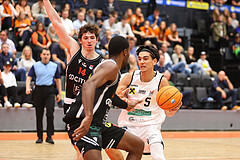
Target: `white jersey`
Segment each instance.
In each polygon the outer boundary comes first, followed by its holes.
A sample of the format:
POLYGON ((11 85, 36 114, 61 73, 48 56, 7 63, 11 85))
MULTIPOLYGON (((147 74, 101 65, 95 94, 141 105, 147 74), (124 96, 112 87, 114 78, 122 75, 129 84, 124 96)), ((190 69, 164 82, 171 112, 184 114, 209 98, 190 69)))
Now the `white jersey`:
POLYGON ((164 121, 166 116, 164 110, 161 109, 158 105, 156 101, 156 97, 163 75, 158 72, 154 72, 156 73, 153 79, 149 82, 142 82, 140 79, 140 70, 137 70, 133 73, 132 80, 129 86, 128 99, 130 100, 139 99, 143 99, 143 102, 139 104, 135 107, 135 111, 131 111, 129 112, 126 110, 122 110, 122 111, 118 119, 118 125, 122 127, 131 126, 143 126, 155 124, 161 125, 164 121))

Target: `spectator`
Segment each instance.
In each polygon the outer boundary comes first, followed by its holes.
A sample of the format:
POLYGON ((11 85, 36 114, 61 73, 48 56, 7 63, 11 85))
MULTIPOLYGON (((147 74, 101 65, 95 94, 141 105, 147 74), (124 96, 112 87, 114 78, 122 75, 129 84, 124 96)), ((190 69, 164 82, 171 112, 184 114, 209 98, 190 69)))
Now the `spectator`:
POLYGON ((170 24, 169 29, 168 31, 170 31, 166 33, 169 43, 170 41, 170 46, 173 47, 177 44, 181 44, 182 43, 182 39, 180 38, 179 38, 177 30, 177 27, 175 23, 171 23, 173 24, 170 24))
POLYGON ((160 12, 158 8, 155 8, 153 14, 147 17, 147 19, 150 23, 152 28, 154 29, 158 27, 158 25, 159 27, 162 20, 160 16, 160 12))
POLYGON ((137 51, 136 43, 136 39, 132 38, 130 38, 128 39, 129 43, 130 54, 133 54, 137 59, 136 49, 137 51))
POLYGON ((218 21, 218 16, 219 18, 220 13, 219 9, 216 7, 215 7, 212 13, 211 18, 211 22, 210 29, 214 28, 213 27, 213 24, 218 21))
POLYGON ((140 7, 137 7, 135 11, 135 12, 136 13, 131 16, 136 18, 136 25, 138 26, 142 23, 144 22, 144 17, 142 11, 140 7))
POLYGON ((226 25, 228 18, 228 17, 232 17, 230 16, 230 12, 226 7, 223 12, 223 21, 226 25))
POLYGON ((218 21, 213 24, 213 40, 217 45, 218 48, 226 47, 228 43, 227 39, 228 40, 227 32, 226 27, 227 26, 223 23, 223 19, 222 15, 220 15, 219 14, 218 21))
MULTIPOLYGON (((190 91, 181 91, 182 95, 183 95, 182 98, 182 107, 180 108, 185 109, 191 109, 190 102, 192 92, 190 91)), ((164 77, 169 81, 169 83, 171 86, 175 86, 173 82, 169 79, 171 79, 171 73, 168 71, 170 70, 166 70, 164 73, 164 77)))
POLYGON ((154 29, 154 32, 157 37, 157 39, 158 43, 163 44, 161 43, 166 43, 169 47, 170 45, 170 44, 167 40, 166 30, 167 30, 166 22, 165 21, 161 21, 160 25, 154 29))
POLYGON ((165 59, 165 55, 164 54, 160 54, 160 58, 158 63, 154 66, 154 70, 159 71, 160 73, 164 73, 167 69, 169 72, 172 72, 172 67, 170 63, 167 63, 166 65, 165 59))
POLYGON ((91 9, 90 8, 87 12, 86 19, 87 23, 95 24, 95 18, 94 11, 91 9))
POLYGON ((79 12, 80 6, 80 0, 66 0, 66 3, 69 4, 72 14, 73 13, 77 14, 79 12))
POLYGON ((43 4, 43 0, 38 0, 37 2, 32 5, 32 12, 33 18, 34 18, 38 21, 36 22, 41 22, 44 26, 48 26, 50 23, 50 21, 47 15, 46 10, 43 4))
POLYGON ((157 40, 155 34, 153 30, 150 26, 150 23, 147 19, 144 23, 144 26, 142 26, 139 28, 142 33, 142 35, 141 40, 143 45, 146 40, 150 40, 152 44, 158 45, 157 42, 157 40))
POLYGON ((17 53, 14 42, 10 39, 8 37, 8 31, 6 30, 2 30, 0 33, 0 52, 2 52, 2 48, 1 47, 3 43, 4 43, 8 44, 9 48, 9 53, 13 56, 14 60, 16 57, 16 53, 17 53))
POLYGON ((127 22, 127 16, 124 15, 121 19, 121 22, 118 22, 117 25, 117 31, 120 33, 118 34, 126 38, 135 38, 135 37, 132 31, 131 27, 127 22))
POLYGON ((88 0, 82 0, 80 3, 80 9, 81 7, 86 8, 86 12, 87 11, 92 8, 94 8, 89 4, 88 0))
POLYGON ((28 19, 27 20, 26 15, 25 13, 21 11, 19 14, 18 18, 15 22, 15 27, 16 35, 19 40, 19 45, 22 46, 29 45, 29 41, 31 37, 32 31, 31 27, 30 29, 31 23, 30 19, 28 19))
POLYGON ((28 75, 28 73, 35 62, 35 61, 32 57, 32 51, 31 47, 27 46, 26 45, 23 49, 21 57, 18 59, 17 64, 17 65, 19 69, 24 68, 26 71, 26 75, 28 75))
POLYGON ((129 23, 131 18, 133 14, 133 12, 131 8, 128 8, 125 13, 125 14, 127 17, 127 22, 129 23))
POLYGON ((109 19, 106 19, 104 22, 100 32, 99 38, 102 39, 104 36, 107 29, 108 29, 110 30, 112 35, 118 34, 117 33, 117 24, 115 22, 116 18, 114 16, 112 12, 109 16, 109 19))
POLYGON ((188 76, 190 76, 191 70, 186 64, 186 60, 184 55, 182 54, 183 50, 183 47, 179 45, 176 45, 174 48, 174 53, 172 55, 173 64, 172 69, 173 71, 178 72, 184 73, 188 76))
POLYGON ((120 10, 118 4, 113 0, 107 0, 106 3, 105 1, 102 9, 103 13, 103 16, 108 17, 106 16, 110 16, 108 15, 114 11, 120 12, 120 10))
POLYGON ((59 41, 59 38, 56 32, 54 26, 53 28, 52 22, 48 27, 47 33, 49 36, 53 44, 56 43, 60 42, 59 41))
POLYGON ((53 62, 55 62, 58 66, 58 70, 60 74, 60 75, 64 75, 65 74, 66 64, 66 59, 68 54, 68 50, 60 41, 52 47, 51 51, 53 62))
POLYGON ((196 58, 193 56, 194 52, 194 48, 191 46, 189 46, 187 51, 186 55, 185 59, 186 57, 186 63, 188 67, 189 68, 190 68, 193 74, 198 74, 198 70, 202 68, 198 67, 198 65, 196 61, 196 58))
POLYGON ((108 28, 105 33, 105 35, 100 41, 101 48, 101 52, 100 55, 101 53, 104 58, 107 54, 108 56, 108 46, 109 42, 112 37, 112 36, 111 32, 108 28))
POLYGON ((236 102, 237 94, 235 89, 234 91, 234 87, 229 79, 226 75, 224 71, 220 71, 218 74, 218 78, 213 81, 211 89, 210 96, 214 98, 217 102, 218 104, 218 108, 222 110, 226 110, 229 108, 223 104, 223 100, 228 98, 228 97, 232 96, 232 107, 229 107, 233 110, 235 110, 240 111, 240 107, 238 106, 237 106, 236 102), (229 89, 229 91, 227 92, 225 92, 225 88, 229 89))
POLYGON ((11 97, 12 97, 12 100, 15 108, 19 108, 20 106, 19 102, 18 104, 19 99, 18 101, 17 86, 16 79, 14 75, 11 71, 12 67, 10 62, 8 61, 6 61, 3 67, 4 69, 2 73, 3 83, 7 91, 8 99, 11 97))
POLYGON ((6 30, 11 31, 13 30, 14 20, 13 22, 14 17, 18 17, 18 14, 14 7, 10 2, 9 0, 3 0, 3 2, 0 6, 0 10, 1 24, 1 30, 6 30))
POLYGON ((240 59, 240 36, 238 32, 235 36, 235 41, 233 42, 232 49, 233 53, 236 58, 240 59))
POLYGON ((230 17, 229 16, 227 22, 226 26, 227 34, 229 38, 229 43, 233 42, 234 40, 235 34, 235 30, 231 24, 232 24, 232 18, 230 17))
POLYGON ((240 6, 240 0, 232 0, 232 5, 236 6, 240 6))
POLYGON ((172 61, 169 53, 168 52, 168 47, 167 43, 164 42, 161 47, 161 49, 165 57, 164 65, 167 65, 168 63, 172 65, 172 61))
POLYGON ((68 35, 72 37, 74 34, 74 30, 72 21, 68 18, 69 16, 69 11, 68 10, 64 10, 63 9, 62 14, 61 20, 66 31, 68 35))
POLYGON ((28 0, 19 0, 19 1, 16 5, 16 7, 15 7, 18 14, 20 14, 20 12, 24 12, 26 15, 29 20, 30 18, 30 22, 31 21, 35 20, 33 19, 30 6, 26 3, 28 3, 28 0))
POLYGON ((49 48, 52 43, 50 38, 48 34, 46 33, 45 28, 42 22, 38 22, 36 26, 36 28, 31 37, 32 37, 32 43, 33 57, 35 61, 41 60, 40 59, 40 53, 41 53, 43 48, 49 48))
POLYGON ((54 141, 53 141, 51 136, 54 135, 54 108, 55 104, 54 85, 54 80, 56 80, 57 89, 58 89, 57 101, 58 103, 61 99, 61 91, 62 93, 60 75, 58 71, 56 63, 50 62, 51 55, 49 49, 43 49, 41 55, 41 61, 38 62, 33 65, 28 75, 26 83, 26 94, 30 94, 32 90, 30 87, 30 83, 33 77, 34 78, 36 79, 35 83, 36 87, 35 86, 34 92, 33 99, 36 110, 37 133, 38 139, 35 143, 42 143, 43 141, 43 126, 42 122, 44 110, 44 107, 46 107, 47 125, 47 135, 46 142, 54 145, 54 141))
POLYGON ((213 76, 218 74, 217 73, 211 69, 213 68, 210 67, 210 65, 207 59, 206 60, 207 56, 205 51, 202 51, 200 57, 197 62, 204 72, 202 73, 205 75, 209 75, 213 76))
POLYGON ((26 81, 26 70, 22 68, 21 69, 17 69, 19 68, 15 65, 15 60, 11 54, 9 54, 9 49, 8 44, 4 43, 2 45, 2 51, 0 55, 0 69, 2 70, 4 69, 3 66, 6 62, 10 62, 12 71, 15 75, 16 79, 19 81, 26 81))
POLYGON ((128 62, 129 64, 129 72, 128 70, 129 73, 133 72, 138 69, 139 69, 137 64, 137 60, 135 56, 132 54, 131 55, 130 53, 128 62))
POLYGON ((239 23, 239 21, 237 19, 236 13, 234 12, 231 13, 232 20, 231 24, 234 29, 236 29, 238 27, 239 23))
POLYGON ((134 34, 137 39, 137 45, 139 45, 143 42, 141 42, 141 37, 144 36, 144 33, 140 31, 140 25, 137 25, 136 22, 136 17, 132 16, 134 17, 131 17, 130 21, 130 25, 132 30, 134 34))
MULTIPOLYGON (((4 87, 3 82, 2 73, 0 69, 0 94, 3 98, 4 103, 4 107, 8 108, 13 106, 12 105, 8 100, 7 93, 5 86, 4 87)), ((3 107, 1 102, 0 104, 0 108, 3 107)))
POLYGON ((75 33, 77 35, 80 28, 86 24, 88 23, 84 20, 85 18, 85 16, 83 12, 79 12, 77 16, 78 19, 73 22, 74 35, 75 33))
POLYGON ((102 17, 103 13, 101 9, 98 9, 96 12, 95 24, 96 24, 101 28, 103 24, 103 15, 102 17))

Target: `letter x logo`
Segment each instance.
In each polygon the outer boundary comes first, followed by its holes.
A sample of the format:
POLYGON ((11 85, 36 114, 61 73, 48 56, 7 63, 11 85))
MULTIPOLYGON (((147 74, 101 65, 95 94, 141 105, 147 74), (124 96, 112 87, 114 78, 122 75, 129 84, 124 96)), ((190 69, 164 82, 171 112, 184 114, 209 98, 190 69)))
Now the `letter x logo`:
POLYGON ((129 93, 130 94, 135 94, 135 88, 130 88, 129 93))

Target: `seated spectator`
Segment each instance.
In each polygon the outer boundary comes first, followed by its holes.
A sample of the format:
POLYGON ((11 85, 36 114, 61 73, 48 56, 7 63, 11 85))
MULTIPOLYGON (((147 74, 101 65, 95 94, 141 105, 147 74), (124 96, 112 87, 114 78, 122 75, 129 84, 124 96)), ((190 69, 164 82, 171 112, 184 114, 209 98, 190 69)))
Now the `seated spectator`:
POLYGON ((80 9, 81 7, 86 8, 86 12, 87 11, 92 8, 94 7, 92 6, 91 6, 89 2, 87 1, 89 0, 82 0, 80 3, 80 9))
POLYGON ((218 108, 222 110, 226 110, 229 108, 223 104, 223 100, 228 98, 228 97, 232 96, 232 107, 229 107, 233 110, 235 110, 240 111, 240 107, 238 106, 237 106, 236 102, 237 94, 235 89, 234 91, 234 87, 229 79, 226 75, 224 71, 220 71, 218 74, 218 78, 213 81, 211 89, 210 96, 216 100, 218 104, 218 108), (225 92, 224 89, 227 88, 230 90, 227 92, 225 92))
POLYGON ((20 81, 26 81, 26 70, 22 68, 21 69, 17 69, 19 68, 15 65, 16 62, 14 61, 16 61, 10 53, 9 55, 9 49, 8 44, 4 43, 2 45, 2 52, 0 54, 0 68, 3 72, 3 66, 6 62, 10 62, 12 71, 15 75, 17 80, 20 81))
POLYGON ((158 27, 158 25, 159 27, 162 20, 160 16, 160 12, 158 8, 155 8, 153 14, 147 17, 147 19, 150 23, 151 27, 154 29, 158 27))
POLYGON ((0 52, 2 52, 2 48, 1 47, 3 43, 9 44, 8 45, 9 49, 9 53, 13 56, 14 60, 16 57, 16 52, 17 54, 16 48, 14 42, 10 39, 8 38, 8 34, 9 34, 7 30, 3 30, 1 31, 0 32, 0 52))
POLYGON ((109 42, 112 37, 112 36, 111 32, 108 28, 105 33, 105 35, 100 41, 101 51, 100 55, 101 53, 103 57, 104 57, 109 54, 108 51, 108 46, 109 42))
POLYGON ((48 34, 46 32, 44 28, 45 28, 42 22, 38 22, 36 26, 36 28, 31 37, 32 37, 32 43, 33 57, 35 61, 39 61, 40 59, 40 53, 41 53, 43 48, 49 48, 52 43, 50 38, 48 34))
POLYGON ((131 8, 128 8, 125 13, 125 14, 127 17, 127 22, 129 23, 131 18, 133 14, 133 12, 131 8))
POLYGON ((186 60, 184 55, 182 54, 183 50, 183 47, 179 45, 176 45, 174 48, 174 53, 172 54, 172 58, 173 64, 172 69, 173 71, 178 72, 184 73, 188 76, 190 76, 191 70, 186 64, 186 60))
POLYGON ((161 49, 165 57, 165 60, 164 65, 167 65, 168 63, 172 65, 172 61, 169 53, 168 52, 168 47, 167 43, 164 42, 161 47, 161 49))
POLYGON ((130 53, 128 62, 129 64, 129 72, 128 70, 129 73, 133 72, 138 69, 139 69, 137 64, 137 60, 135 56, 132 54, 131 55, 130 53))
POLYGON ((233 43, 232 47, 232 51, 235 57, 239 59, 240 59, 240 36, 238 32, 235 36, 235 41, 233 43))
MULTIPOLYGON (((185 109, 191 109, 190 102, 190 100, 192 92, 190 91, 181 91, 182 95, 182 107, 180 108, 185 109)), ((175 86, 173 82, 171 80, 170 82, 171 76, 171 74, 167 69, 164 73, 164 77, 168 80, 170 85, 173 86, 175 86)))
POLYGON ((164 73, 167 69, 169 72, 172 72, 172 67, 170 63, 165 64, 167 63, 165 63, 165 58, 164 54, 160 54, 160 58, 158 63, 154 66, 154 70, 159 71, 160 73, 164 73))
POLYGON ((20 14, 20 12, 24 12, 25 13, 27 18, 31 20, 29 21, 33 21, 35 19, 33 19, 30 6, 26 3, 28 3, 28 0, 19 0, 19 1, 16 5, 15 7, 18 14, 20 14))
POLYGON ((73 23, 74 34, 77 35, 78 35, 78 32, 80 28, 86 24, 88 23, 84 20, 85 18, 85 16, 83 12, 79 12, 77 16, 77 21, 76 19, 73 23))
POLYGON ((67 63, 66 60, 68 54, 68 50, 59 40, 58 44, 56 44, 52 47, 51 51, 53 62, 54 62, 58 65, 58 69, 60 74, 63 75, 65 74, 66 64, 67 63))
POLYGON ((136 25, 138 26, 142 23, 144 22, 144 17, 142 11, 140 7, 137 7, 135 11, 135 12, 136 13, 131 16, 136 18, 136 25))
MULTIPOLYGON (((12 104, 8 101, 7 92, 5 86, 4 87, 3 82, 2 73, 0 69, 0 95, 1 95, 4 102, 4 107, 8 107, 6 108, 12 107, 12 104)), ((1 102, 0 104, 0 108, 3 107, 1 102)))
POLYGON ((72 20, 71 20, 67 17, 69 17, 69 11, 68 10, 64 10, 63 9, 62 14, 61 20, 64 27, 68 35, 72 37, 74 34, 74 30, 72 20))
POLYGON ((121 22, 118 22, 117 24, 117 28, 116 30, 120 33, 118 33, 119 35, 124 37, 127 38, 135 38, 135 37, 130 26, 127 22, 127 18, 128 17, 124 16, 121 18, 121 22))
POLYGON ((137 59, 136 49, 137 51, 136 43, 136 39, 132 38, 130 38, 128 39, 129 43, 130 54, 133 54, 137 59))
POLYGON ((103 16, 103 13, 101 9, 98 9, 96 12, 95 24, 97 25, 101 28, 103 24, 103 20, 104 21, 102 14, 103 16))
POLYGON ((90 8, 87 12, 86 19, 87 23, 95 24, 95 18, 94 11, 91 9, 90 8))
POLYGON ((1 30, 5 30, 12 31, 13 29, 14 21, 14 17, 18 17, 18 14, 14 7, 10 2, 9 0, 3 0, 3 2, 0 6, 0 10, 1 24, 1 30))
POLYGON ((212 68, 211 68, 209 63, 207 59, 206 60, 207 56, 205 51, 202 51, 200 57, 197 62, 204 72, 202 73, 205 75, 210 75, 212 76, 217 75, 217 72, 213 71, 212 68))
POLYGON ((238 27, 239 23, 239 20, 238 22, 236 14, 237 13, 233 12, 231 14, 232 21, 231 24, 234 29, 236 29, 238 27))
POLYGON ((6 61, 3 67, 4 69, 2 73, 3 83, 7 91, 7 95, 9 100, 11 96, 12 97, 12 101, 14 105, 15 108, 19 108, 20 107, 20 103, 19 105, 18 101, 17 86, 16 79, 14 75, 11 71, 12 67, 10 62, 8 61, 6 61))
POLYGON ((173 47, 177 44, 181 44, 182 43, 182 39, 180 38, 179 38, 177 30, 177 27, 175 23, 171 23, 173 24, 170 24, 169 29, 166 34, 167 36, 168 41, 170 42, 170 46, 173 47))
POLYGON ((26 45, 23 49, 21 57, 20 57, 17 62, 17 66, 20 70, 22 68, 26 70, 26 75, 27 77, 28 73, 35 62, 35 61, 32 57, 32 51, 31 47, 27 46, 26 45))
POLYGON ((15 22, 15 27, 16 35, 19 41, 19 45, 22 46, 29 45, 29 41, 31 37, 32 31, 31 27, 30 29, 31 23, 30 19, 28 19, 27 20, 26 15, 25 13, 21 11, 19 14, 19 15, 16 21, 15 22))
POLYGON ((104 36, 107 29, 108 29, 110 30, 112 35, 118 34, 117 33, 117 24, 115 23, 116 19, 113 14, 112 12, 109 16, 109 19, 104 20, 104 22, 99 35, 100 41, 104 36))
POLYGON ((105 1, 102 9, 103 13, 103 16, 108 17, 110 13, 112 13, 114 11, 120 12, 120 10, 118 4, 117 5, 116 1, 112 0, 108 0, 106 1, 105 1))
POLYGON ((152 44, 158 45, 157 42, 157 40, 155 34, 153 30, 150 26, 150 23, 147 19, 144 23, 144 26, 142 26, 139 28, 142 33, 141 40, 143 45, 146 40, 150 40, 152 44))
POLYGON ((69 9, 70 7, 71 12, 77 15, 79 11, 80 7, 80 0, 66 0, 66 3, 69 4, 69 9))
POLYGON ((45 8, 43 2, 43 0, 38 0, 37 2, 32 5, 32 14, 33 18, 37 20, 37 22, 41 22, 44 26, 48 26, 50 24, 50 20, 49 19, 45 8))
POLYGON ((187 65, 191 70, 193 74, 198 74, 198 70, 202 68, 198 67, 198 65, 196 61, 196 58, 193 56, 194 52, 194 48, 191 46, 189 46, 187 51, 186 55, 185 59, 186 57, 186 63, 187 65))
POLYGON ((240 6, 240 0, 232 0, 231 3, 232 1, 232 5, 236 6, 240 6))
POLYGON ((161 21, 160 25, 154 29, 154 32, 157 37, 158 44, 159 42, 161 46, 164 42, 165 43, 169 46, 170 46, 170 44, 167 40, 167 36, 166 32, 167 28, 166 23, 165 21, 161 21))
POLYGON ((60 42, 59 41, 59 38, 56 32, 54 26, 53 28, 52 22, 48 27, 47 33, 49 36, 53 44, 56 43, 60 42))
POLYGON ((140 31, 140 25, 137 25, 136 22, 136 17, 131 17, 130 21, 130 25, 132 30, 134 34, 137 39, 136 45, 141 45, 142 44, 141 37, 144 36, 144 33, 140 31))
POLYGON ((218 48, 220 48, 228 46, 228 38, 227 33, 226 26, 223 22, 223 18, 221 14, 220 16, 219 14, 218 21, 213 24, 213 40, 216 44, 218 48))

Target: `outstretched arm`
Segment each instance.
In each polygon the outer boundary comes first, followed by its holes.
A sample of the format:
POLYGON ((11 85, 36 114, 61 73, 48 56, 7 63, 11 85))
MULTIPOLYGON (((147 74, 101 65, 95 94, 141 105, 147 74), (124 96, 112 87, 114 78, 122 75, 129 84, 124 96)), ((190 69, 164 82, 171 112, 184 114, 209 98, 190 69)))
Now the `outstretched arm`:
POLYGON ((80 48, 78 44, 72 37, 68 36, 68 35, 61 21, 61 19, 49 1, 50 0, 43 0, 44 5, 46 9, 48 15, 53 25, 60 40, 64 45, 65 46, 69 49, 71 58, 76 52, 80 48))
POLYGON ((109 81, 113 82, 117 77, 118 71, 118 67, 114 63, 108 62, 106 63, 105 63, 100 66, 99 67, 90 79, 89 79, 83 84, 82 89, 82 102, 84 109, 85 117, 82 121, 80 127, 77 128, 72 136, 76 138, 73 139, 77 141, 87 133, 91 124, 93 117, 93 107, 95 92, 96 88, 97 88, 103 85, 107 82, 109 81))

